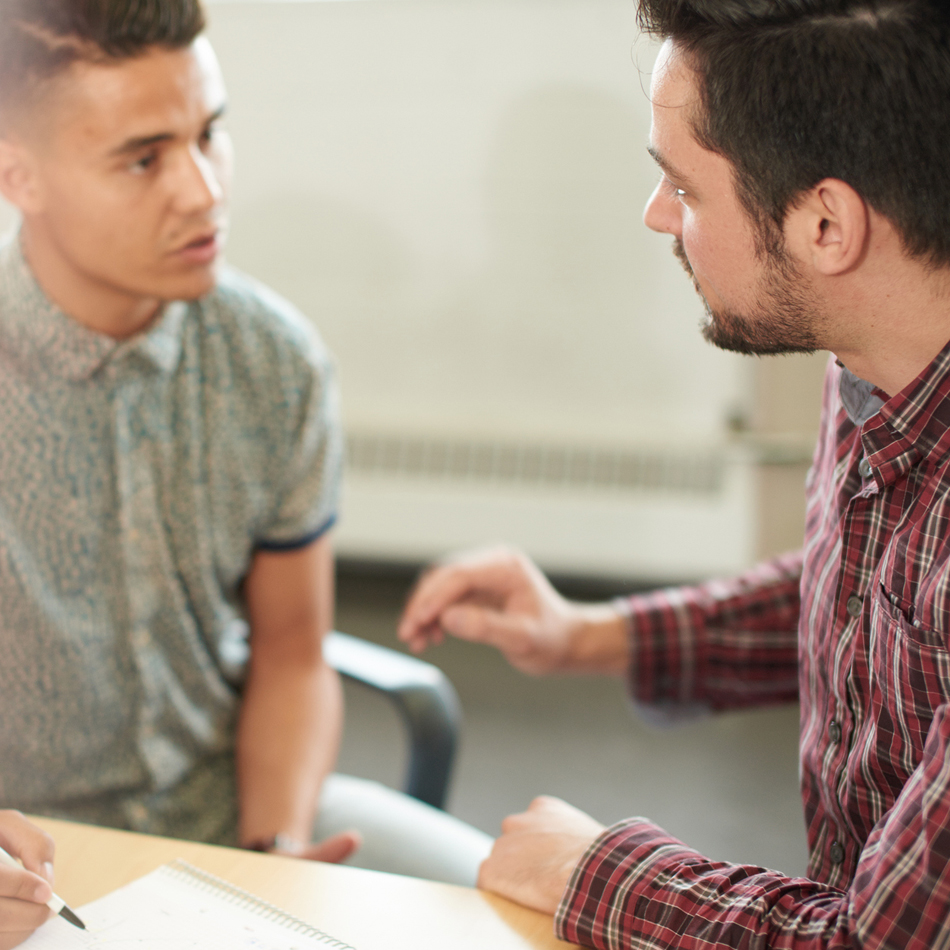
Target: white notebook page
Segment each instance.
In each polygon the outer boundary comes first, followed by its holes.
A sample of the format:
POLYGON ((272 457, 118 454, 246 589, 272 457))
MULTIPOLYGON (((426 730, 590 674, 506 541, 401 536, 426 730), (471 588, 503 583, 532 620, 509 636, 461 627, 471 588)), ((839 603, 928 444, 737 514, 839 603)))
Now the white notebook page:
POLYGON ((46 923, 21 945, 21 950, 160 950, 305 950, 354 950, 349 946, 282 912, 247 893, 182 862, 162 867, 96 901, 74 909, 88 928, 84 932, 57 916, 46 923))

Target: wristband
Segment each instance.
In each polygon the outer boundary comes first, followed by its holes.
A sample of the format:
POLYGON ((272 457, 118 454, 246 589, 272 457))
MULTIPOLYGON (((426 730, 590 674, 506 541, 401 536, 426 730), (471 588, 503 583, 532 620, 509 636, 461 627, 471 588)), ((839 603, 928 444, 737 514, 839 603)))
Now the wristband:
POLYGON ((289 854, 298 854, 304 849, 305 845, 288 835, 281 833, 252 841, 241 846, 244 850, 248 850, 265 853, 271 853, 276 851, 289 854))

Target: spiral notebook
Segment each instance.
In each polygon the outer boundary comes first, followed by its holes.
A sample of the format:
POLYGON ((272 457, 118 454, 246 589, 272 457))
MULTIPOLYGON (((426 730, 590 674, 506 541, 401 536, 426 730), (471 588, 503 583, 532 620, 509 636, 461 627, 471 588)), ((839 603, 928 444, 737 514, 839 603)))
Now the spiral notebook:
POLYGON ((22 950, 150 950, 159 947, 163 950, 326 950, 350 950, 354 948, 253 895, 213 875, 179 860, 164 866, 102 898, 75 910, 89 929, 82 931, 57 916, 48 921, 20 946, 22 950))

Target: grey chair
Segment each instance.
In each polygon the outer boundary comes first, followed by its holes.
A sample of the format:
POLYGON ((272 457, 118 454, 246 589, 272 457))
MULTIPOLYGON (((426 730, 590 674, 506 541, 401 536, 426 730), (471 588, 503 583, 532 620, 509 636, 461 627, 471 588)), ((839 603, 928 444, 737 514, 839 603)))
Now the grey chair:
POLYGON ((446 676, 433 665, 395 651, 334 630, 326 639, 324 649, 327 662, 343 676, 381 693, 395 705, 409 733, 409 760, 403 791, 421 801, 438 808, 444 807, 455 754, 461 715, 457 694, 446 676))

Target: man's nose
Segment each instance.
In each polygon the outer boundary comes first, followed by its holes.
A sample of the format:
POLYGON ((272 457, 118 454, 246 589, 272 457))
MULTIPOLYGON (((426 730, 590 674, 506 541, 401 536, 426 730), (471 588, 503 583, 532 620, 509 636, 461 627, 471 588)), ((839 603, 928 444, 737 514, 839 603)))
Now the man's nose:
POLYGON ((224 190, 217 168, 199 148, 191 146, 183 159, 176 190, 176 204, 180 212, 189 214, 207 211, 213 208, 223 200, 224 190))
POLYGON ((648 200, 644 210, 643 219, 646 226, 657 232, 670 234, 681 239, 682 221, 680 203, 669 193, 669 189, 662 180, 656 187, 648 200))

